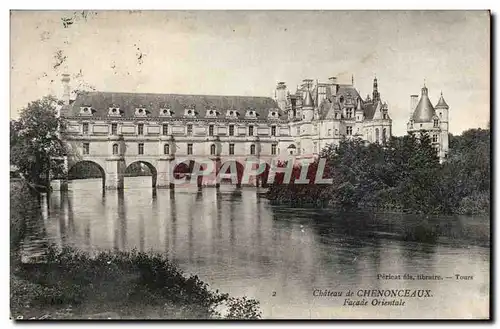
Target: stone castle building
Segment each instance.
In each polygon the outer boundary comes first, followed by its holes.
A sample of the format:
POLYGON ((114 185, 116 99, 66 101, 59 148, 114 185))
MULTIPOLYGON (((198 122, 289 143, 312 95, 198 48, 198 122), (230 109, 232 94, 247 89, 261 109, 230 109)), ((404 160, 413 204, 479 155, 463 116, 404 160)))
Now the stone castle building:
POLYGON ((239 166, 250 158, 256 158, 268 164, 276 157, 293 155, 298 159, 312 160, 327 144, 337 143, 344 137, 349 138, 360 137, 369 142, 383 142, 391 136, 391 123, 387 104, 382 102, 376 78, 373 83, 372 95, 362 99, 352 84, 339 84, 334 77, 324 84, 307 80, 291 94, 283 82, 278 83, 275 98, 264 97, 160 94, 109 92, 90 92, 78 94, 74 100, 70 100, 70 75, 63 75, 64 90, 61 114, 68 122, 64 135, 73 155, 69 161, 69 167, 81 161, 89 161, 98 165, 103 175, 105 188, 122 188, 125 169, 134 162, 139 162, 149 167, 153 175, 153 186, 162 187, 170 186, 170 174, 173 159, 181 158, 196 162, 201 159, 213 159, 219 169, 224 162, 236 162, 239 166))
POLYGON ((417 136, 424 131, 429 134, 433 144, 437 151, 440 161, 443 162, 447 157, 449 149, 449 138, 448 134, 449 128, 449 107, 444 98, 442 92, 438 101, 434 107, 428 96, 428 88, 424 85, 421 91, 420 100, 418 95, 411 95, 410 110, 411 110, 410 119, 407 125, 407 129, 408 133, 415 133, 417 136))

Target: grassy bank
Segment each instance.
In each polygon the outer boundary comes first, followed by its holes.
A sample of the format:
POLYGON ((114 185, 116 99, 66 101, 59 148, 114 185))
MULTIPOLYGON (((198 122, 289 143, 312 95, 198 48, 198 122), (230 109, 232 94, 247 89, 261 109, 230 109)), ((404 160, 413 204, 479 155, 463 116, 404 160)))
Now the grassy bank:
POLYGON ((31 264, 20 264, 11 272, 11 309, 12 317, 18 319, 92 319, 97 318, 132 319, 260 319, 260 312, 257 301, 244 298, 233 298, 226 294, 212 290, 196 276, 187 276, 173 264, 158 254, 148 254, 140 252, 103 252, 92 256, 75 250, 66 249, 62 250, 50 250, 45 263, 31 264))

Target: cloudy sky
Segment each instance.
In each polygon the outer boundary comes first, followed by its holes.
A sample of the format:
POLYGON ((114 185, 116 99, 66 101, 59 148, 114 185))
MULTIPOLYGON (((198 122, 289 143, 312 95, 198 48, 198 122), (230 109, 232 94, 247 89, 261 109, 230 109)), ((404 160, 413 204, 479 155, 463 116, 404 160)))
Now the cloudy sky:
POLYGON ((486 127, 489 121, 490 56, 489 13, 482 11, 423 12, 303 11, 234 11, 218 12, 112 11, 86 12, 45 12, 13 11, 11 15, 11 117, 16 118, 20 109, 29 102, 48 94, 62 95, 61 74, 66 70, 72 75, 72 88, 136 92, 272 96, 277 81, 285 81, 292 90, 305 78, 325 80, 331 76, 337 76, 341 82, 349 83, 354 75, 355 85, 363 96, 371 92, 373 77, 377 76, 382 97, 389 105, 395 135, 404 135, 409 114, 410 94, 419 94, 425 79, 431 100, 436 103, 442 91, 450 107, 450 131, 456 134, 469 128, 486 127))

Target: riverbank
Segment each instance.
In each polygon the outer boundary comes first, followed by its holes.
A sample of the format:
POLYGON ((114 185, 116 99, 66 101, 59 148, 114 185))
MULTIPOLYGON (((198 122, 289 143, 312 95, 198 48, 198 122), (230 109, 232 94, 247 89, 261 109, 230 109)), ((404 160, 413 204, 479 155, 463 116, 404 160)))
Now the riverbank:
MULTIPOLYGON (((325 209, 342 212, 368 212, 375 213, 398 214, 441 215, 449 216, 454 215, 469 215, 489 216, 491 209, 489 193, 482 193, 464 198, 454 212, 442 212, 436 211, 436 208, 428 208, 432 210, 427 212, 422 209, 418 209, 404 208, 400 206, 390 205, 366 205, 360 204, 353 206, 346 207, 333 200, 321 199, 310 197, 306 200, 302 197, 297 196, 280 192, 276 192, 276 187, 272 187, 268 191, 260 193, 259 196, 268 200, 273 206, 284 206, 298 208, 325 209), (282 194, 277 197, 277 193, 282 194)), ((277 187, 284 190, 287 187, 277 187)))
POLYGON ((11 271, 11 314, 14 319, 155 319, 259 319, 260 313, 257 301, 244 298, 232 298, 227 294, 210 290, 208 285, 195 276, 186 276, 173 264, 158 254, 149 254, 138 252, 102 252, 92 256, 75 250, 54 250, 50 249, 43 263, 23 263, 11 271))
POLYGON ((37 319, 260 319, 259 303, 255 300, 243 298, 235 298, 221 292, 212 290, 196 276, 185 275, 181 270, 162 255, 139 252, 103 252, 91 254, 68 248, 61 250, 49 246, 45 255, 26 263, 21 260, 21 244, 26 234, 26 220, 42 220, 40 205, 36 197, 21 182, 11 182, 11 262, 10 281, 11 317, 18 320, 37 319))

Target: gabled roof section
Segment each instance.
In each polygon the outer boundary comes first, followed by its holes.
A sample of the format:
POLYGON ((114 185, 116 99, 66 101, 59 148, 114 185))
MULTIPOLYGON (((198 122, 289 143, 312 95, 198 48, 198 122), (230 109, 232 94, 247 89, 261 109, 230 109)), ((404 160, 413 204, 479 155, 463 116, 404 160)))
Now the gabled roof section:
POLYGON ((272 98, 268 97, 232 96, 208 95, 159 94, 147 93, 96 92, 86 92, 78 95, 74 102, 70 105, 66 114, 68 116, 78 116, 81 107, 85 104, 90 105, 97 110, 93 117, 107 117, 109 107, 113 105, 120 108, 123 117, 134 117, 136 108, 140 105, 147 109, 150 113, 149 117, 159 117, 160 109, 165 108, 170 108, 173 112, 172 117, 180 118, 184 116, 184 108, 195 108, 199 114, 197 118, 204 118, 206 114, 205 109, 212 108, 220 110, 229 110, 227 109, 242 110, 251 109, 255 110, 258 116, 263 119, 267 118, 269 110, 278 108, 277 104, 272 98))

